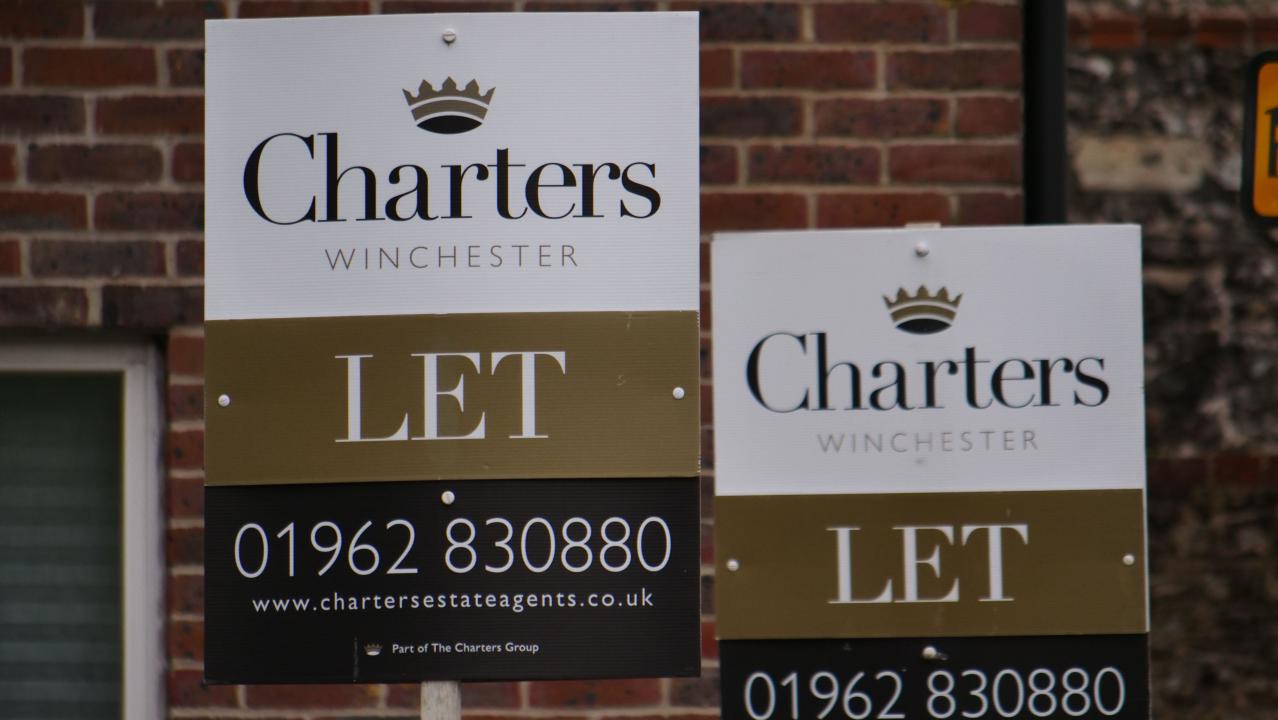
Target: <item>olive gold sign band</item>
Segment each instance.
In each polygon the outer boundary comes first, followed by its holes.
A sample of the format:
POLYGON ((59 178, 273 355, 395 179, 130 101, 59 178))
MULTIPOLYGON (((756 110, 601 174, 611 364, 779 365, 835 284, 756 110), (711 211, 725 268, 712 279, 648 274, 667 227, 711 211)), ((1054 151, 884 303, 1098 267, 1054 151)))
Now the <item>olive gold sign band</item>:
POLYGON ((370 466, 377 466, 376 480, 548 477, 684 477, 696 474, 699 449, 696 353, 681 350, 697 346, 698 314, 690 312, 624 312, 473 314, 211 321, 206 324, 209 398, 228 396, 228 405, 210 403, 206 443, 220 461, 206 473, 208 485, 368 482, 370 466), (255 452, 265 442, 288 453, 255 452))

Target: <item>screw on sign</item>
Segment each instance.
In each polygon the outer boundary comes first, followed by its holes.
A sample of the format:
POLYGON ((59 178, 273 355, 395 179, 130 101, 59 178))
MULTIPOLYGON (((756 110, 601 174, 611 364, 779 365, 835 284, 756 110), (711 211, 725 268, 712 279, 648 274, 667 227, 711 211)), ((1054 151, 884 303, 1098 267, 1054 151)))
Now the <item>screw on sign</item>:
POLYGON ((1243 133, 1243 169, 1241 201, 1245 215, 1260 225, 1269 228, 1278 227, 1278 51, 1270 51, 1256 55, 1247 67, 1245 88, 1246 96, 1245 122, 1243 133))

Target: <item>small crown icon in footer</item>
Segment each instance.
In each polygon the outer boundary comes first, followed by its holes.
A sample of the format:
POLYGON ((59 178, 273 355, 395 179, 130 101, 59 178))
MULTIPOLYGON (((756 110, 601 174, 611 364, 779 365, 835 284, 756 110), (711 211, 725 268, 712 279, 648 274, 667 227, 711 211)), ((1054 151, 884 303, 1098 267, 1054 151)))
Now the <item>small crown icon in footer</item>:
POLYGON ((364 645, 364 651, 366 655, 373 657, 380 655, 383 647, 377 643, 369 643, 364 645))
POLYGON ((481 94, 478 82, 472 79, 463 89, 459 89, 455 81, 449 76, 437 91, 427 80, 421 81, 416 96, 408 90, 402 91, 418 126, 424 130, 439 134, 458 134, 472 130, 483 124, 496 88, 491 88, 486 94, 481 94))
POLYGON ((943 287, 934 295, 929 293, 925 286, 920 286, 914 295, 910 295, 905 288, 899 288, 895 300, 882 296, 896 329, 915 334, 933 334, 949 328, 955 319, 962 294, 957 295, 951 300, 947 289, 943 287))

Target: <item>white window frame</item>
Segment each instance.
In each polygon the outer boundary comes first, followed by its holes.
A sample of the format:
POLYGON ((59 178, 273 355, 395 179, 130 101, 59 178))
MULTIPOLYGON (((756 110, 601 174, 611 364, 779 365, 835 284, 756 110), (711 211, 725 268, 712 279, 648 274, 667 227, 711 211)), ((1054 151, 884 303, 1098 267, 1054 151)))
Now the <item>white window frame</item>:
POLYGON ((157 718, 163 715, 163 620, 166 612, 162 589, 164 576, 160 439, 162 430, 160 361, 154 349, 141 343, 45 341, 0 341, 0 371, 27 372, 97 372, 120 373, 122 380, 123 437, 122 450, 122 533, 123 641, 122 718, 157 718))

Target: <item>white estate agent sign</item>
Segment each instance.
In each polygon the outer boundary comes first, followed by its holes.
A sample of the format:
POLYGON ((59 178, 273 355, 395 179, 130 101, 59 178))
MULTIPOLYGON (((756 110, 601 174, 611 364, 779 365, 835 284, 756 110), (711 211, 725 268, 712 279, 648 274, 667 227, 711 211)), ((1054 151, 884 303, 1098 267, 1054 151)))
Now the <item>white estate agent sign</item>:
POLYGON ((1060 226, 717 235, 712 251, 717 485, 719 495, 841 494, 982 491, 1123 489, 1144 488, 1142 344, 1139 229, 1134 226, 1060 226))
POLYGON ((206 317, 210 320, 436 313, 696 310, 698 249, 696 17, 693 13, 431 15, 210 22, 207 27, 206 317))
POLYGON ((427 679, 508 680, 694 675, 699 671, 699 535, 697 14, 693 13, 518 14, 212 21, 207 26, 206 303, 206 679, 210 682, 403 682, 427 679))

